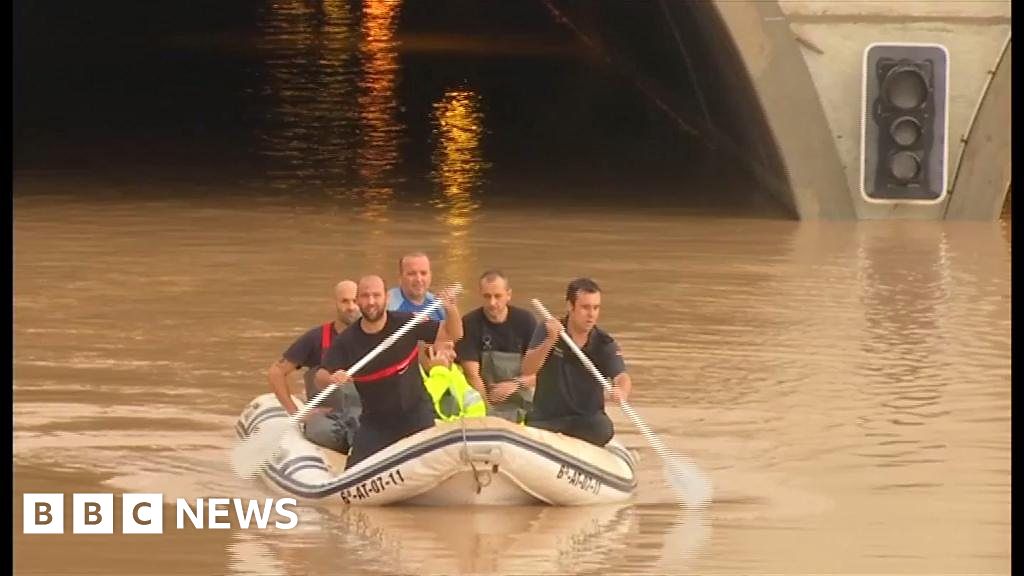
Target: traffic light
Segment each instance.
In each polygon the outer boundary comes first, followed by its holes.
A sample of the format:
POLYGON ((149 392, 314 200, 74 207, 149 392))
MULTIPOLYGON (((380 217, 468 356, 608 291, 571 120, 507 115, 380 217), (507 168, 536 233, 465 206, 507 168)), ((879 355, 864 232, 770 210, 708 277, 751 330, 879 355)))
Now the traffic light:
POLYGON ((861 193, 868 202, 898 202, 937 203, 946 195, 947 173, 948 78, 949 62, 947 50, 942 45, 920 44, 877 43, 866 47, 864 54, 861 150, 861 193))

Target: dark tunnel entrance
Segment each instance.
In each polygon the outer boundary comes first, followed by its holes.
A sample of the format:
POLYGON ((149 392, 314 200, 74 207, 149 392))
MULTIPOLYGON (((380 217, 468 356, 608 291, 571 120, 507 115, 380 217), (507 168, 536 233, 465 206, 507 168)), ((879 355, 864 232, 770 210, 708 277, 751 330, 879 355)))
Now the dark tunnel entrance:
POLYGON ((15 173, 71 171, 119 181, 225 183, 224 190, 308 197, 346 198, 381 203, 450 197, 543 199, 547 202, 609 202, 774 218, 796 217, 776 149, 751 84, 714 5, 705 2, 579 2, 567 0, 282 0, 262 3, 222 0, 216 10, 195 10, 178 3, 151 4, 114 0, 77 12, 56 1, 15 4, 14 163, 15 173))
POLYGON ((650 2, 581 3, 552 0, 513 2, 451 0, 442 2, 403 4, 398 31, 402 42, 401 100, 421 108, 406 110, 413 142, 428 139, 432 130, 426 105, 443 100, 446 91, 467 91, 478 95, 485 129, 483 146, 493 193, 627 200, 631 204, 672 205, 699 211, 793 218, 796 214, 787 198, 762 180, 783 180, 778 156, 749 81, 715 8, 706 3, 650 2), (435 95, 425 100, 415 96, 424 92, 435 95))

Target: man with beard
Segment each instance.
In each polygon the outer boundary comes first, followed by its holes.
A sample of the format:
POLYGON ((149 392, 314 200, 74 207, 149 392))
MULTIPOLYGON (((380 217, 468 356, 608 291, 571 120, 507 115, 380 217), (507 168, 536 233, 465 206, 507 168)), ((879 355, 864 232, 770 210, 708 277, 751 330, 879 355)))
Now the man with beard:
POLYGON ((614 428, 604 409, 606 399, 616 402, 627 399, 632 385, 618 344, 612 337, 597 326, 601 303, 601 291, 597 284, 589 278, 578 278, 569 283, 566 294, 567 315, 560 321, 554 317, 538 327, 522 364, 522 373, 526 375, 537 374, 533 408, 526 418, 527 425, 561 433, 578 438, 599 446, 605 445, 614 435, 614 428), (613 383, 610 395, 605 393, 601 384, 593 376, 560 337, 563 324, 568 334, 601 373, 613 383))
POLYGON ((510 305, 512 291, 507 277, 500 270, 488 270, 480 277, 479 287, 483 305, 465 315, 463 319, 464 338, 457 345, 458 359, 471 385, 488 400, 488 415, 500 417, 515 422, 522 422, 531 405, 534 376, 521 378, 522 359, 533 336, 537 323, 530 311, 510 305))
MULTIPOLYGON (((421 373, 416 365, 419 341, 431 343, 440 340, 457 340, 462 337, 461 317, 453 296, 444 291, 439 296, 447 313, 444 324, 429 318, 419 323, 372 360, 352 378, 360 397, 363 409, 358 430, 346 466, 350 467, 387 446, 434 424, 434 407, 425 387, 421 373)), ((316 374, 317 386, 325 387, 332 383, 340 385, 349 380, 347 370, 412 318, 413 314, 387 310, 388 298, 383 278, 374 275, 364 277, 358 282, 357 301, 363 317, 347 329, 333 342, 316 374)))
MULTIPOLYGON (((307 401, 313 398, 321 389, 314 384, 315 367, 319 366, 325 352, 336 337, 359 318, 359 310, 356 301, 356 283, 350 280, 343 280, 334 287, 335 320, 311 329, 298 338, 269 369, 268 378, 271 389, 287 412, 291 414, 298 410, 289 391, 288 378, 291 373, 302 367, 308 368, 303 376, 307 401)), ((318 445, 344 453, 348 452, 356 430, 361 409, 359 398, 353 385, 349 384, 336 390, 306 417, 303 428, 305 437, 318 445)))

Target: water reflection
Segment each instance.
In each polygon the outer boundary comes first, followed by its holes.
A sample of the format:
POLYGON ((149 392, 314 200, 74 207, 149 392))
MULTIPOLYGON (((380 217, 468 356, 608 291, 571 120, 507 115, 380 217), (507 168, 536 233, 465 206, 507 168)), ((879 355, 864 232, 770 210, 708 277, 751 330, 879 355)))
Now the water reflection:
MULTIPOLYGON (((318 190, 341 200, 357 199, 361 214, 372 221, 385 221, 399 178, 396 168, 399 162, 398 142, 403 127, 398 120, 395 87, 398 70, 398 43, 395 38, 400 0, 366 0, 356 22, 346 0, 284 0, 267 6, 261 26, 262 40, 268 52, 266 63, 267 85, 264 96, 270 99, 267 116, 260 131, 260 152, 269 162, 268 174, 271 186, 292 190, 318 190)), ((338 206, 350 209, 345 201, 338 206)))
POLYGON ((859 275, 865 324, 861 344, 864 360, 859 370, 862 391, 877 398, 875 406, 858 422, 874 445, 862 453, 881 467, 902 467, 914 464, 937 464, 945 461, 946 443, 923 442, 924 433, 919 429, 948 414, 950 409, 943 401, 943 391, 949 385, 951 369, 942 336, 943 324, 950 292, 950 267, 944 227, 932 222, 886 223, 865 223, 859 226, 859 275))
POLYGON ((479 96, 470 90, 449 90, 433 107, 433 146, 431 179, 439 189, 431 203, 442 211, 442 222, 448 235, 445 241, 445 259, 450 269, 446 270, 448 277, 465 278, 471 275, 467 267, 467 237, 472 221, 471 216, 481 206, 477 198, 483 183, 484 172, 490 165, 482 159, 481 143, 484 133, 483 117, 479 96))
POLYGON ((657 571, 664 574, 675 574, 693 569, 695 562, 701 558, 712 535, 712 526, 706 510, 701 509, 675 511, 670 527, 662 531, 664 535, 660 556, 654 565, 657 571))
MULTIPOLYGON (((325 572, 363 570, 425 574, 598 573, 624 556, 639 531, 639 509, 629 505, 572 508, 546 507, 450 508, 394 507, 373 508, 353 507, 329 510, 303 510, 298 530, 283 533, 236 532, 229 562, 233 574, 302 574, 314 567, 325 572)), ((666 557, 693 556, 680 550, 680 542, 671 542, 666 557)), ((681 542, 691 547, 704 545, 691 539, 681 542)), ((647 553, 656 556, 663 551, 656 549, 647 553)))
POLYGON ((398 142, 402 127, 397 119, 397 103, 395 87, 398 70, 398 43, 395 37, 400 6, 400 0, 365 0, 362 15, 360 57, 362 61, 362 72, 357 100, 360 135, 357 160, 360 194, 365 204, 363 215, 371 220, 386 221, 388 208, 391 204, 399 177, 395 169, 399 159, 398 142))
POLYGON ((267 116, 259 130, 260 153, 271 163, 268 172, 270 186, 298 190, 309 186, 337 191, 337 183, 346 181, 355 158, 356 134, 352 102, 355 97, 357 74, 353 49, 356 39, 348 4, 343 0, 282 0, 266 6, 261 26, 262 42, 267 51, 266 68, 267 79, 263 96, 270 100, 267 116))
POLYGON ((291 530, 283 531, 270 524, 266 530, 235 530, 227 547, 229 575, 238 576, 296 576, 318 571, 315 567, 336 567, 340 558, 343 566, 351 564, 348 554, 342 553, 343 543, 336 529, 325 523, 327 512, 314 508, 295 507, 299 523, 291 530))
POLYGON ((469 222, 469 217, 481 204, 473 198, 483 183, 483 172, 490 166, 482 158, 480 146, 484 131, 482 114, 478 95, 468 90, 447 91, 441 100, 434 104, 433 111, 435 146, 433 156, 434 169, 431 176, 440 189, 440 195, 434 199, 433 205, 446 210, 444 221, 449 227, 465 227, 469 222))

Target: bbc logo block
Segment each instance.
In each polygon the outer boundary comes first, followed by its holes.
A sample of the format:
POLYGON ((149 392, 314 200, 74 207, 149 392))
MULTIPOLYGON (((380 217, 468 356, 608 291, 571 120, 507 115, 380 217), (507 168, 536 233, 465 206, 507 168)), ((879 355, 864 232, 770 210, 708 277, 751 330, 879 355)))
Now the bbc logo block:
POLYGON ((113 534, 113 494, 81 493, 74 493, 73 498, 73 533, 82 534, 113 534))
POLYGON ((37 493, 33 494, 25 493, 23 500, 23 534, 62 534, 64 530, 64 518, 63 513, 64 495, 60 493, 37 493))
MULTIPOLYGON (((76 534, 114 534, 117 512, 112 493, 75 493, 71 495, 69 511, 65 509, 66 495, 58 493, 24 493, 23 498, 23 534, 64 534, 66 516, 71 517, 71 533, 76 534)), ((253 525, 258 529, 266 529, 272 524, 276 529, 289 530, 298 524, 298 516, 292 508, 298 504, 294 498, 256 500, 236 498, 198 498, 193 501, 178 497, 175 501, 176 528, 182 530, 189 526, 195 529, 230 529, 232 515, 239 529, 248 529, 253 525), (276 513, 278 519, 271 523, 276 513)), ((162 534, 164 530, 164 502, 162 493, 125 493, 121 495, 120 534, 162 534)))
MULTIPOLYGON (((73 534, 113 534, 116 511, 113 493, 73 493, 71 500, 71 526, 73 534)), ((65 495, 60 493, 24 493, 23 498, 23 534, 63 534, 65 530, 65 495)), ((163 495, 159 493, 135 493, 122 495, 121 534, 163 534, 163 495)))
POLYGON ((159 493, 127 493, 122 495, 122 534, 158 534, 163 533, 163 495, 159 493))

